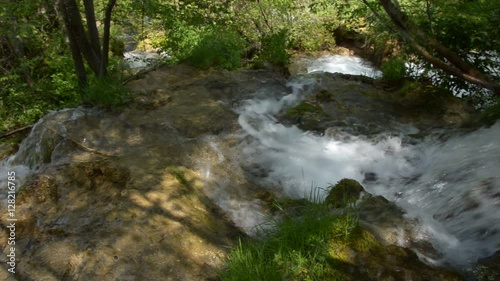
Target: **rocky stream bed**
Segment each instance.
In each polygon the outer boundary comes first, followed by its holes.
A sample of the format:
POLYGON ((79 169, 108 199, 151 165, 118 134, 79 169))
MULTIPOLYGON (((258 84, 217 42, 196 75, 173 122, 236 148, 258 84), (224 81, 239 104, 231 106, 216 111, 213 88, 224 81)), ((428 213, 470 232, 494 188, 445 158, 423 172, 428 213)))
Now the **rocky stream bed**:
MULTIPOLYGON (((111 110, 95 108, 78 108, 52 112, 34 126, 30 135, 22 144, 17 154, 4 161, 1 171, 17 171, 21 188, 16 195, 16 275, 9 274, 6 266, 0 267, 0 280, 217 280, 230 249, 238 243, 238 238, 255 235, 255 227, 266 220, 265 215, 271 212, 263 194, 279 198, 287 196, 286 188, 263 180, 271 172, 252 161, 246 145, 252 141, 250 134, 242 130, 241 108, 247 100, 273 92, 280 98, 292 91, 286 77, 267 70, 203 71, 184 65, 159 68, 128 84, 133 93, 133 100, 125 106, 111 110)), ((408 110, 420 102, 423 109, 429 106, 416 97, 402 106, 400 97, 369 77, 319 73, 312 76, 319 84, 308 89, 311 93, 304 99, 271 117, 287 126, 297 126, 312 133, 338 139, 375 135, 387 131, 401 131, 400 122, 412 122, 417 130, 403 141, 410 143, 421 140, 421 133, 432 128, 459 128, 472 112, 467 106, 450 97, 439 99, 442 104, 430 111, 408 110)), ((384 251, 358 252, 353 248, 349 270, 365 271, 366 280, 498 280, 498 258, 485 259, 480 266, 469 265, 472 271, 455 273, 457 269, 434 268, 420 260, 417 256, 439 258, 441 254, 430 243, 411 234, 412 221, 404 217, 404 211, 383 197, 372 196, 361 203, 360 216, 363 226, 377 238, 384 251), (401 243, 419 253, 400 247, 401 243)), ((8 237, 6 204, 2 203, 0 245, 7 245, 8 237)), ((378 174, 366 172, 361 184, 377 181, 378 174)), ((5 246, 0 259, 5 266, 9 249, 5 246)), ((3 187, 2 198, 7 195, 3 187)))

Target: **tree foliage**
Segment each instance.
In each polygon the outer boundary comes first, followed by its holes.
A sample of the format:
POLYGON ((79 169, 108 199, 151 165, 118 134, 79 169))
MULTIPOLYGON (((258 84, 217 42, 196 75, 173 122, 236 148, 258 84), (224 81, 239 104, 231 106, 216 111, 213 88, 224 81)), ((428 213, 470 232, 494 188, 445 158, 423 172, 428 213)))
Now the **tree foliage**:
MULTIPOLYGON (((424 32, 422 28, 413 23, 406 13, 402 9, 399 3, 388 0, 379 0, 378 3, 383 9, 392 23, 391 27, 413 48, 423 59, 444 72, 492 91, 495 95, 500 95, 500 84, 493 79, 490 75, 484 73, 467 60, 467 53, 474 51, 464 46, 460 48, 459 44, 455 44, 456 51, 442 43, 433 33, 437 32, 433 27, 432 13, 429 11, 427 22, 430 32, 424 32), (465 53, 460 57, 459 52, 465 53)), ((366 5, 370 7, 375 15, 380 18, 382 17, 370 4, 367 0, 362 0, 366 5)), ((428 10, 429 9, 431 1, 426 1, 428 10)), ((472 45, 472 39, 468 42, 472 45)))
POLYGON ((28 1, 2 0, 0 7, 0 119, 0 130, 6 130, 32 123, 49 109, 64 106, 72 106, 78 103, 78 97, 76 93, 76 81, 71 61, 55 6, 49 1, 36 0, 28 1))
POLYGON ((383 65, 388 70, 395 70, 384 77, 397 84, 398 77, 408 74, 429 77, 444 86, 465 89, 469 94, 476 91, 472 83, 496 91, 500 75, 499 63, 500 43, 500 0, 300 0, 199 0, 60 0, 56 1, 36 0, 0 0, 0 112, 2 131, 35 121, 49 109, 70 106, 89 100, 78 96, 78 80, 82 89, 87 81, 94 83, 107 74, 109 69, 116 69, 124 44, 112 36, 126 33, 135 37, 141 48, 160 49, 167 52, 173 63, 185 61, 203 68, 216 67, 231 69, 255 63, 269 62, 284 66, 293 52, 328 50, 335 46, 337 39, 357 37, 366 49, 381 50, 386 58, 396 56, 383 65), (401 69, 403 61, 416 63, 422 69, 417 73, 401 69), (107 57, 109 44, 118 56, 112 58, 109 66, 107 57), (76 75, 73 68, 74 62, 77 67, 76 75))

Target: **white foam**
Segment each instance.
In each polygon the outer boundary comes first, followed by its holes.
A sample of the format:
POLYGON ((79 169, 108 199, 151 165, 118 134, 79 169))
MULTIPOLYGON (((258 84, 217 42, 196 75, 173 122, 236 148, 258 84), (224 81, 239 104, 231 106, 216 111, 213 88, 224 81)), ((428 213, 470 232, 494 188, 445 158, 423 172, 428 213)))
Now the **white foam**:
POLYGON ((377 78, 382 76, 382 72, 373 68, 368 62, 358 57, 353 56, 331 55, 327 55, 315 60, 311 60, 307 68, 308 73, 320 71, 332 73, 340 73, 354 75, 362 75, 370 77, 377 78))
POLYGON ((500 144, 500 122, 491 127, 444 141, 429 139, 417 145, 403 144, 401 136, 380 135, 373 139, 352 136, 337 140, 306 133, 294 126, 288 127, 278 123, 274 116, 282 107, 291 106, 307 94, 304 88, 307 79, 292 85, 292 93, 281 98, 266 98, 248 101, 240 110, 239 123, 250 137, 242 151, 244 160, 267 171, 267 176, 261 180, 266 184, 282 186, 285 193, 292 197, 307 197, 313 185, 325 187, 344 178, 351 178, 362 181, 366 172, 375 173, 379 179, 375 182, 368 182, 364 185, 370 192, 393 200, 407 211, 409 216, 419 218, 422 224, 417 235, 428 238, 435 247, 444 254, 446 261, 461 264, 489 255, 500 249, 500 144))
POLYGON ((29 175, 31 175, 32 171, 28 166, 22 165, 11 165, 12 156, 5 160, 0 163, 0 208, 6 207, 6 201, 9 188, 10 187, 14 186, 16 191, 24 184, 29 175))

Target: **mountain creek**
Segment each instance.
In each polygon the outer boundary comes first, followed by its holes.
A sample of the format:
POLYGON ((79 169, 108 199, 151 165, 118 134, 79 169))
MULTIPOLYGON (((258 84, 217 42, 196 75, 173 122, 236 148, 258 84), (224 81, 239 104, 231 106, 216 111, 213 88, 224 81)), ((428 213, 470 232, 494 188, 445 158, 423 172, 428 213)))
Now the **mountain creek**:
POLYGON ((475 112, 461 100, 430 87, 405 86, 395 91, 374 78, 379 74, 356 57, 328 56, 315 59, 299 59, 292 64, 290 78, 272 70, 201 70, 185 65, 159 67, 126 84, 134 94, 131 102, 112 110, 79 107, 49 113, 36 124, 14 155, 6 156, 0 166, 1 222, 0 243, 3 247, 2 264, 7 264, 9 251, 8 172, 15 172, 15 243, 16 275, 9 274, 7 266, 0 267, 0 280, 217 280, 229 252, 242 237, 255 237, 273 214, 268 202, 275 198, 306 199, 316 187, 324 188, 345 178, 358 180, 366 191, 357 204, 360 224, 387 249, 378 253, 356 253, 351 266, 367 273, 368 280, 500 280, 500 142, 500 122, 485 128, 470 124, 475 112))

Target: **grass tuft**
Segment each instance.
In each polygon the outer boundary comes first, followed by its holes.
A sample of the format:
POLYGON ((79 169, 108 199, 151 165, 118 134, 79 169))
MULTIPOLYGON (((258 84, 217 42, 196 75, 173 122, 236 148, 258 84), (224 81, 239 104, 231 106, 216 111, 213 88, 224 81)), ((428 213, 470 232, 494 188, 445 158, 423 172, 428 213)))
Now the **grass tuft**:
POLYGON ((120 80, 112 77, 108 76, 103 78, 98 78, 91 82, 87 88, 84 91, 83 99, 84 103, 96 106, 107 108, 113 108, 120 105, 125 103, 130 100, 131 94, 129 90, 123 86, 120 80))
POLYGON ((336 253, 331 246, 333 242, 342 244, 349 243, 350 234, 358 227, 358 221, 356 216, 349 212, 342 215, 335 215, 330 212, 326 204, 320 203, 320 196, 315 192, 309 197, 313 202, 304 206, 304 211, 297 217, 286 216, 280 221, 272 221, 275 227, 270 230, 262 230, 265 240, 254 240, 240 241, 238 246, 231 253, 227 262, 227 268, 221 275, 221 280, 263 280, 267 281, 278 280, 346 280, 335 266, 339 264, 338 257, 347 255, 343 253, 336 253))

